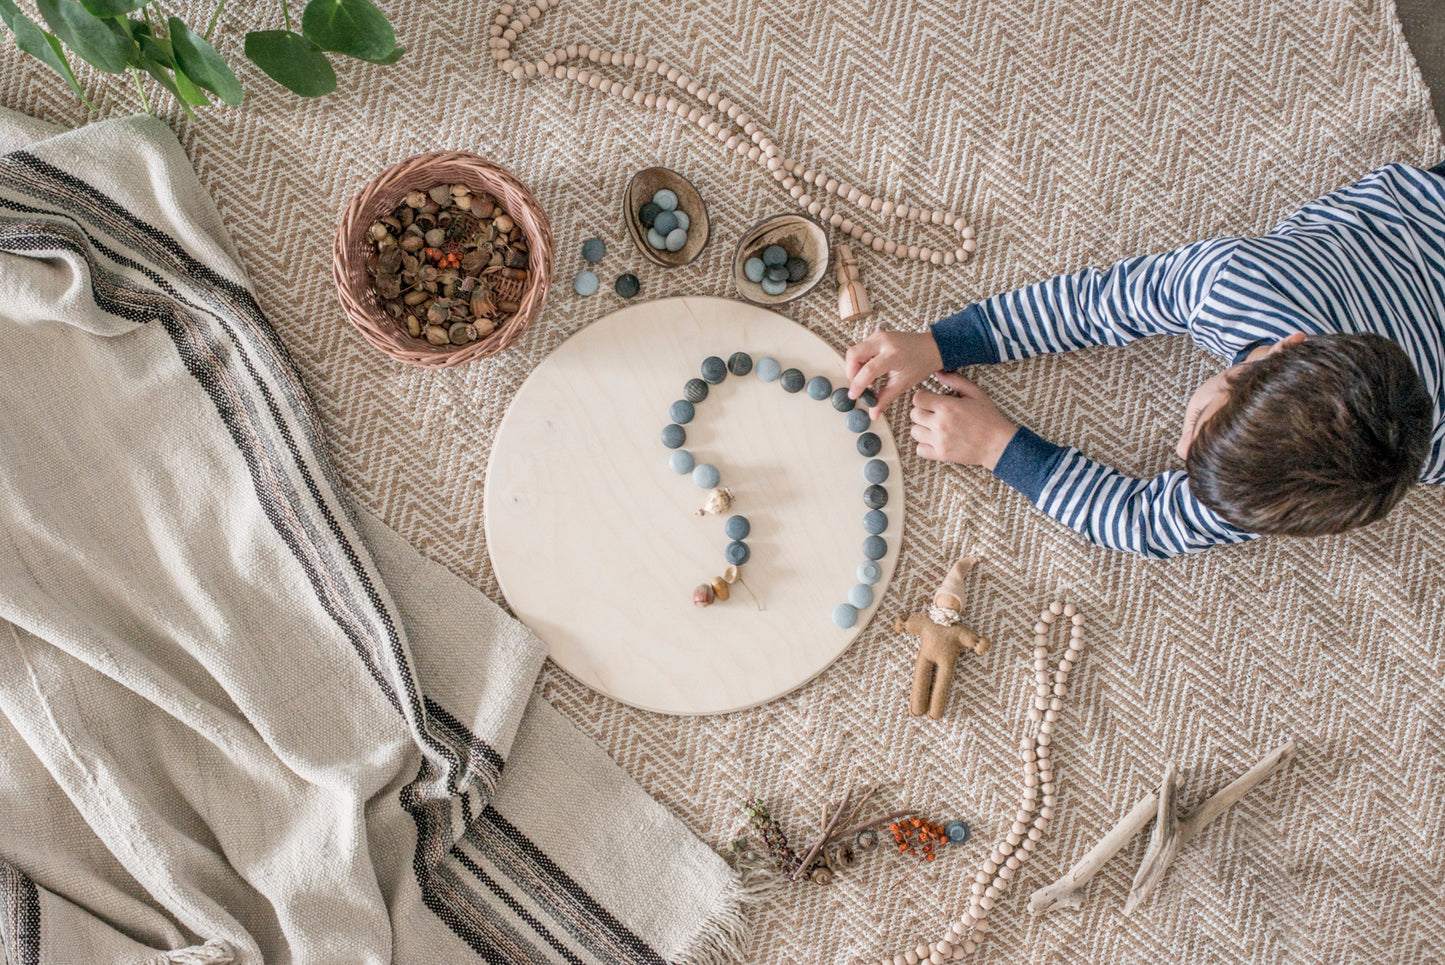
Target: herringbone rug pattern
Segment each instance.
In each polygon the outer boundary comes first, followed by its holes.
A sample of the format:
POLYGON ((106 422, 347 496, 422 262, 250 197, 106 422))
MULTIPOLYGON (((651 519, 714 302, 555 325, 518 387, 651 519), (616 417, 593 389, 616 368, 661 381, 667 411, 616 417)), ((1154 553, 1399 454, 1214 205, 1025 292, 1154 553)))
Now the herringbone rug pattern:
MULTIPOLYGON (((992 916, 984 962, 1432 962, 1445 960, 1445 758, 1436 734, 1445 682, 1445 502, 1439 489, 1419 490, 1383 525, 1335 539, 1267 541, 1161 565, 1093 549, 980 471, 939 467, 905 455, 910 516, 901 565, 882 612, 917 606, 964 550, 983 556, 965 617, 998 642, 984 659, 963 659, 948 716, 941 724, 904 715, 912 649, 879 619, 833 667, 799 692, 754 711, 707 719, 665 718, 624 708, 548 668, 545 693, 706 840, 721 848, 740 827, 739 801, 761 795, 797 838, 815 834, 820 807, 851 781, 891 784, 886 799, 973 821, 976 841, 925 867, 880 853, 827 889, 802 884, 776 893, 762 913, 752 962, 844 962, 934 937, 963 904, 970 875, 1015 806, 1019 776, 1014 751, 1026 701, 1028 628, 1041 603, 1068 596, 1090 616, 1092 633, 1054 743, 1062 788, 1053 829, 992 916), (1065 869, 1176 760, 1188 775, 1183 804, 1192 805, 1289 735, 1299 741, 1299 758, 1185 850, 1156 896, 1130 920, 1119 912, 1144 841, 1133 842, 1093 884, 1083 910, 1030 919, 1024 897, 1065 869)), ((565 0, 523 39, 523 54, 578 41, 663 56, 744 105, 789 154, 878 195, 960 210, 979 228, 980 256, 969 268, 933 268, 862 255, 862 269, 883 323, 914 329, 979 297, 1063 271, 1215 235, 1263 231, 1303 201, 1391 160, 1433 164, 1445 154, 1427 96, 1386 0, 991 0, 781 5, 565 0)), ((328 425, 335 461, 358 497, 425 552, 494 593, 480 511, 490 440, 514 390, 539 359, 618 300, 570 294, 580 241, 596 233, 609 241, 603 286, 624 269, 641 276, 645 296, 727 292, 727 260, 741 230, 790 204, 776 183, 684 122, 553 79, 518 83, 492 69, 485 46, 492 5, 388 2, 409 53, 396 68, 348 67, 337 95, 309 104, 263 89, 240 110, 213 110, 192 125, 168 111, 219 206, 272 320, 302 367, 328 425), (341 206, 373 174, 398 158, 439 147, 471 149, 508 165, 535 189, 558 231, 560 282, 543 318, 513 351, 458 371, 423 373, 380 357, 343 322, 329 278, 330 234, 341 206), (694 267, 665 274, 628 249, 619 197, 631 171, 659 162, 684 172, 701 188, 715 220, 711 246, 694 267)), ((1184 398, 1217 364, 1178 339, 977 372, 1006 410, 1051 437, 1141 475, 1168 467, 1184 398)), ((50 121, 82 122, 88 114, 7 40, 0 64, 2 101, 50 121)), ((867 329, 837 323, 828 282, 786 312, 842 350, 867 329)), ((85 74, 101 117, 131 110, 133 90, 85 74)), ((223 32, 280 18, 268 5, 234 2, 222 14, 223 32)))

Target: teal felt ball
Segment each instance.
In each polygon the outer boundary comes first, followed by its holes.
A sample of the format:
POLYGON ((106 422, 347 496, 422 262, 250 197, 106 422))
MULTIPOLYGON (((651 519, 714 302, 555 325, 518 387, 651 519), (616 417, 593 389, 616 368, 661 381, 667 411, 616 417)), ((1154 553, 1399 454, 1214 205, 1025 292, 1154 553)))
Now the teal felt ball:
POLYGON ((695 464, 695 460, 692 454, 686 450, 679 449, 671 453, 669 460, 669 466, 672 471, 680 475, 686 475, 693 471, 695 464))
POLYGON ((860 610, 872 605, 874 598, 874 592, 868 584, 858 583, 849 592, 849 604, 860 610))
POLYGON ((842 629, 852 628, 857 623, 857 608, 847 603, 838 605, 833 611, 832 618, 836 626, 842 629))

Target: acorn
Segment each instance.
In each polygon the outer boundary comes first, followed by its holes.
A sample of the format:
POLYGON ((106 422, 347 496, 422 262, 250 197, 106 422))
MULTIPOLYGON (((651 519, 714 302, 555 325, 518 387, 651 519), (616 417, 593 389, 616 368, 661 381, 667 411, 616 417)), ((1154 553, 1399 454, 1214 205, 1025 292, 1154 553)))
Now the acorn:
POLYGON ((693 598, 694 605, 700 607, 706 607, 712 605, 716 599, 716 595, 712 586, 705 584, 701 584, 695 588, 693 598))
POLYGON ((723 577, 715 577, 711 579, 710 588, 718 601, 723 602, 727 601, 730 596, 730 591, 728 583, 723 577))

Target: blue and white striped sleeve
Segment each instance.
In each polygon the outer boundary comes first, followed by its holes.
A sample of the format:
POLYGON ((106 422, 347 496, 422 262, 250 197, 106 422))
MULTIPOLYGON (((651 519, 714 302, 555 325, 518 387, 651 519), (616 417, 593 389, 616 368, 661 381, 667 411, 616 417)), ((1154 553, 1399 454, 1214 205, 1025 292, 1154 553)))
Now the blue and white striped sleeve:
POLYGON ((1221 269, 1228 261, 1240 239, 1229 238, 1197 242, 1169 252, 1127 259, 1105 270, 1091 269, 1058 277, 978 302, 931 326, 945 369, 951 370, 972 364, 988 364, 1098 345, 1121 345, 1152 334, 1189 334, 1192 322, 1221 269))
POLYGON ((1187 474, 1176 469, 1147 480, 1128 477, 1083 456, 1076 448, 1057 446, 1042 439, 1027 428, 1019 428, 997 463, 993 474, 1028 497, 1041 510, 1098 545, 1161 559, 1201 550, 1217 545, 1244 542, 1257 536, 1229 525, 1200 503, 1192 493, 1187 474))

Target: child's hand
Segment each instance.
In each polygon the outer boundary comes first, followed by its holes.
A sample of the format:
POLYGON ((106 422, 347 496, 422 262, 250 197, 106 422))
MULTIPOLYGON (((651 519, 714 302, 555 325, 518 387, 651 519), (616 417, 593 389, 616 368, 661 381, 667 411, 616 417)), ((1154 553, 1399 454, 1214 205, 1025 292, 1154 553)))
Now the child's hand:
POLYGON ((876 332, 846 352, 846 372, 850 381, 849 396, 855 400, 879 378, 887 379, 877 393, 878 403, 867 411, 875 421, 892 401, 942 367, 942 358, 932 333, 876 332))
POLYGON ((940 371, 933 374, 947 387, 959 393, 957 397, 921 390, 914 394, 910 416, 912 424, 910 435, 917 443, 917 453, 922 458, 968 465, 980 465, 992 471, 1018 427, 1004 417, 984 391, 974 383, 959 375, 940 371))

